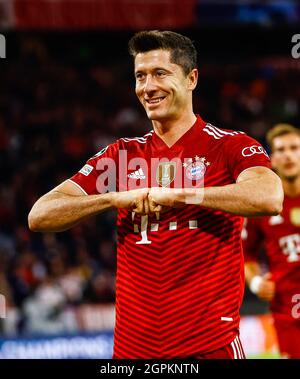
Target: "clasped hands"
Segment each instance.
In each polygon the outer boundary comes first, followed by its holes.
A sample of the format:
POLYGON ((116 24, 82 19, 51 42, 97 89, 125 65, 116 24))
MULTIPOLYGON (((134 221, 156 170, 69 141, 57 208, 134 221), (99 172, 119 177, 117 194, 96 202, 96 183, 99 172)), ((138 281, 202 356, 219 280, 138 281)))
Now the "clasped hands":
POLYGON ((201 205, 203 200, 204 193, 202 188, 175 188, 153 187, 151 188, 145 188, 113 193, 112 198, 112 203, 113 207, 127 209, 138 214, 147 215, 163 213, 172 208, 177 208, 187 204, 192 205, 201 205))
POLYGON ((177 207, 184 204, 181 200, 183 189, 164 188, 158 187, 154 187, 152 188, 148 188, 138 189, 115 193, 113 203, 116 208, 124 208, 132 211, 138 214, 147 215, 163 213, 172 208, 177 207))

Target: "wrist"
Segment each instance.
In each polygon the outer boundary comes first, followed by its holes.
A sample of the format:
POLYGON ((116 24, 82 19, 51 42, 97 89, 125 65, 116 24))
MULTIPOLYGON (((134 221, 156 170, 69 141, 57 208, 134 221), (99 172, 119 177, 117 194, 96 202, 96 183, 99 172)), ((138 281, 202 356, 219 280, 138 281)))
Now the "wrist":
POLYGON ((108 195, 108 201, 110 208, 117 208, 117 197, 118 193, 116 192, 110 192, 106 194, 108 195))
POLYGON ((176 203, 180 204, 201 205, 203 201, 203 197, 204 193, 203 188, 184 188, 182 189, 176 189, 175 191, 175 195, 176 203))
POLYGON ((259 292, 263 278, 259 275, 257 275, 253 277, 250 282, 249 287, 252 293, 257 294, 259 292))

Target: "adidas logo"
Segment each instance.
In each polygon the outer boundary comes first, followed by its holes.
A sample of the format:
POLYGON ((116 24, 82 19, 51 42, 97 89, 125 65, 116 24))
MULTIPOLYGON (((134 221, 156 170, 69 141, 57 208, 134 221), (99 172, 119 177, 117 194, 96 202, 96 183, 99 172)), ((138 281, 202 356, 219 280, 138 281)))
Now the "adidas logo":
POLYGON ((146 177, 141 167, 140 169, 133 172, 129 174, 128 175, 129 178, 136 179, 145 179, 146 177))

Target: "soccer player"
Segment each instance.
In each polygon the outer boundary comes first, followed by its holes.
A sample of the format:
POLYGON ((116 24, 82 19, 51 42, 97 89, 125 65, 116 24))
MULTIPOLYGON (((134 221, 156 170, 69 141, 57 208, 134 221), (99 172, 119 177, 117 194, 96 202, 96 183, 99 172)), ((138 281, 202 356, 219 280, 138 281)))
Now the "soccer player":
POLYGON ((274 324, 282 357, 289 358, 300 358, 300 318, 299 305, 300 297, 299 293, 300 273, 300 131, 291 125, 285 124, 278 124, 268 132, 267 139, 272 151, 271 161, 274 169, 280 177, 283 183, 284 195, 283 211, 277 216, 250 218, 245 223, 244 236, 245 266, 246 280, 250 288, 260 299, 269 301, 274 320, 274 324), (268 261, 269 272, 263 273, 260 252, 263 245, 268 261))
POLYGON ((270 306, 274 320, 274 324, 282 357, 291 358, 300 358, 300 313, 299 308, 300 294, 300 131, 291 125, 285 124, 278 124, 268 132, 267 139, 272 151, 271 161, 274 169, 280 177, 283 183, 284 195, 283 211, 279 215, 246 219, 244 234, 245 266, 246 279, 250 288, 260 299, 270 302, 270 306), (269 272, 263 273, 261 262, 262 256, 259 254, 263 245, 268 261, 269 272))
POLYGON ((113 358, 243 358, 244 354, 239 338, 239 309, 242 301, 244 284, 244 264, 241 246, 242 216, 275 215, 281 211, 283 195, 281 181, 270 168, 269 158, 260 144, 242 132, 220 129, 204 121, 193 112, 192 97, 198 78, 195 47, 189 38, 171 31, 142 31, 133 36, 129 43, 129 50, 134 60, 135 88, 136 94, 152 123, 153 130, 142 137, 132 138, 121 138, 92 157, 80 171, 38 200, 29 214, 29 227, 35 231, 64 231, 86 218, 113 208, 118 208, 118 219, 116 305, 116 321, 113 358))

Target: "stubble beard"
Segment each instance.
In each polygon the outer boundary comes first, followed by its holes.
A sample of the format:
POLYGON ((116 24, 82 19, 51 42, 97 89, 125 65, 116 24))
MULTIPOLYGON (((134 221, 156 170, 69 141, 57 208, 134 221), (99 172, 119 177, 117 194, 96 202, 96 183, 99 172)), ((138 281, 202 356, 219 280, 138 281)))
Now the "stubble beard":
POLYGON ((284 180, 291 184, 300 179, 300 171, 298 171, 298 172, 292 175, 293 174, 289 175, 283 175, 285 174, 279 175, 279 176, 284 180))

